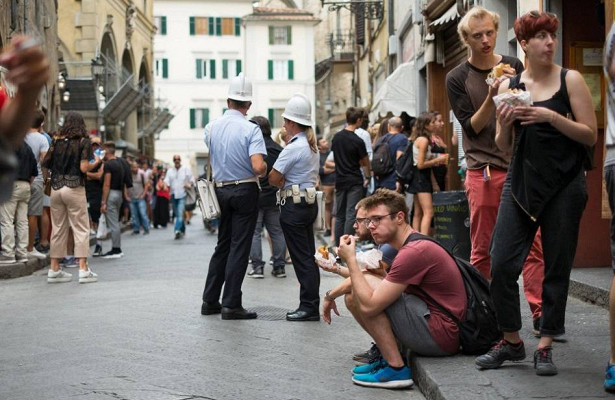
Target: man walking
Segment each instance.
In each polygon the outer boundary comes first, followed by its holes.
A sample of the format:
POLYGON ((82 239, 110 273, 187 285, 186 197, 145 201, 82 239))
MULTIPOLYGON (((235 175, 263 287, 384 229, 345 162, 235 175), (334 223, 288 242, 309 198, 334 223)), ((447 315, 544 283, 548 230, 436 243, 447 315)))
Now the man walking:
POLYGON ((258 214, 258 201, 259 195, 258 178, 266 176, 267 168, 264 158, 267 154, 264 140, 260 128, 244 119, 252 103, 252 84, 241 73, 230 82, 227 103, 228 109, 223 116, 208 124, 205 129, 204 141, 209 149, 212 170, 216 188, 216 195, 221 208, 221 213, 217 246, 211 259, 203 296, 201 315, 221 314, 222 319, 253 319, 257 317, 256 313, 243 309, 241 287, 247 268, 251 242, 258 214), (222 305, 219 301, 223 285, 222 305))
MULTIPOLYGON (((502 190, 512 154, 503 153, 495 144, 496 123, 495 116, 495 105, 491 99, 498 93, 499 81, 490 86, 485 83, 489 73, 499 63, 509 64, 511 68, 506 74, 518 74, 524 69, 521 61, 516 58, 494 53, 499 21, 498 14, 477 6, 467 12, 458 25, 458 31, 462 40, 471 50, 470 59, 448 73, 446 80, 448 96, 453 112, 463 128, 463 146, 468 167, 465 184, 470 210, 470 231, 472 247, 470 261, 486 278, 490 280, 491 261, 489 248, 499 206, 502 190)), ((544 264, 539 230, 523 268, 524 291, 532 313, 535 332, 539 328, 542 306, 542 285, 544 274, 544 264)))
POLYGON ((103 187, 103 192, 101 206, 101 213, 105 213, 107 225, 111 233, 112 243, 112 247, 110 251, 104 253, 102 257, 107 259, 116 258, 120 258, 124 255, 121 249, 121 229, 119 221, 120 214, 123 202, 127 189, 132 187, 132 183, 130 175, 123 164, 125 162, 115 156, 115 142, 109 141, 104 143, 105 157, 103 187))
POLYGON ((185 226, 184 217, 186 194, 186 189, 190 187, 192 184, 193 177, 189 168, 181 165, 181 157, 177 153, 173 158, 174 167, 168 169, 164 182, 170 187, 173 215, 175 219, 174 232, 176 240, 185 236, 185 226))
POLYGON ((369 158, 365 144, 354 132, 362 124, 363 109, 351 107, 346 110, 347 127, 334 135, 332 142, 332 151, 335 164, 336 180, 335 184, 336 192, 335 202, 336 206, 335 242, 338 246, 341 235, 354 233, 353 226, 356 214, 355 206, 365 195, 365 189, 368 185, 371 174, 369 158), (363 175, 360 173, 363 167, 363 175))
POLYGON ((391 163, 391 172, 380 176, 374 175, 376 189, 381 187, 393 190, 401 191, 401 184, 397 183, 397 179, 395 169, 395 165, 396 161, 403 153, 408 144, 408 138, 402 133, 403 127, 402 119, 399 117, 391 117, 388 122, 388 132, 375 143, 375 148, 382 146, 385 142, 388 146, 389 155, 391 163))
POLYGON ((150 186, 149 182, 146 178, 144 172, 140 170, 137 162, 133 161, 131 165, 132 180, 133 186, 129 189, 131 214, 133 222, 133 234, 140 234, 140 227, 143 227, 144 235, 149 234, 149 221, 147 213, 146 198, 150 186))

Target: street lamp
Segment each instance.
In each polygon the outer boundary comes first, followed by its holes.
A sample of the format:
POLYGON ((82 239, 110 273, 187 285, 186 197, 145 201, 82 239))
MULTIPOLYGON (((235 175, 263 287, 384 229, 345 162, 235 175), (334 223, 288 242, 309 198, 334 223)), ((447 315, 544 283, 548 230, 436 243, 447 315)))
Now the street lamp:
POLYGON ((327 5, 329 11, 336 11, 342 8, 346 8, 353 13, 358 14, 362 13, 367 19, 374 20, 382 20, 384 13, 384 9, 383 0, 352 0, 348 1, 340 0, 336 1, 330 0, 321 0, 322 7, 327 5))
POLYGON ((65 102, 69 102, 70 98, 70 91, 69 89, 65 89, 62 95, 62 100, 65 102))
POLYGON ((62 91, 66 88, 66 82, 64 74, 62 72, 58 74, 57 85, 58 83, 58 88, 61 92, 62 91))

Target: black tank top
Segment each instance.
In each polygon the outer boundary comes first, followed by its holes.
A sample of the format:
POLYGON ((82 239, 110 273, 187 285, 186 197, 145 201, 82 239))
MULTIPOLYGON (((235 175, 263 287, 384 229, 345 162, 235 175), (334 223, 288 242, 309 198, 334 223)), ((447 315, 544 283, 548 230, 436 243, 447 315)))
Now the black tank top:
MULTIPOLYGON (((525 126, 521 126, 519 122, 515 122, 516 138, 516 146, 510 169, 511 191, 516 201, 533 220, 537 219, 547 202, 576 177, 582 169, 585 156, 585 149, 582 144, 569 138, 556 129, 549 123, 539 123, 525 126)), ((574 118, 571 107, 565 78, 568 70, 562 67, 560 75, 560 88, 550 99, 534 102, 533 106, 545 107, 554 111, 566 118, 574 118)), ((519 88, 525 90, 525 85, 520 82, 520 74, 511 79, 509 88, 519 88)))

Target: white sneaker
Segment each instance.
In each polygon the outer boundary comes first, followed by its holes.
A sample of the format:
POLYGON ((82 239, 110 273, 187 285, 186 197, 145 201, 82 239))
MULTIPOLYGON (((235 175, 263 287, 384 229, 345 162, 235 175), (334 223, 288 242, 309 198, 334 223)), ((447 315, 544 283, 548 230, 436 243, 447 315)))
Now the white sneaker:
POLYGON ((86 270, 79 270, 79 283, 89 283, 96 282, 97 280, 98 275, 90 270, 90 269, 86 270))
POLYGON ((48 274, 48 280, 47 278, 48 283, 57 283, 70 282, 72 279, 72 274, 66 272, 61 269, 57 271, 53 271, 52 269, 49 269, 48 274))
POLYGON ((39 251, 34 248, 33 249, 33 250, 27 252, 27 256, 30 258, 46 259, 47 257, 47 255, 39 252, 39 251))

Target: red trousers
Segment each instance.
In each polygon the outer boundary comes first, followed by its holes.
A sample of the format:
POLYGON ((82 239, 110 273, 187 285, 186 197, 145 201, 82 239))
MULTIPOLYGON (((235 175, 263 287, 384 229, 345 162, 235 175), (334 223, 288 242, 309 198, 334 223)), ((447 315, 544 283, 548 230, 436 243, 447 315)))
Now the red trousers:
MULTIPOLYGON (((484 177, 484 170, 467 170, 465 185, 470 211, 470 231, 472 247, 470 261, 487 279, 491 279, 490 241, 496 221, 502 190, 506 176, 506 171, 490 168, 491 179, 487 181, 484 177)), ((524 292, 532 313, 533 319, 540 317, 542 310, 542 286, 544 275, 544 264, 540 229, 538 230, 522 271, 524 292)))

